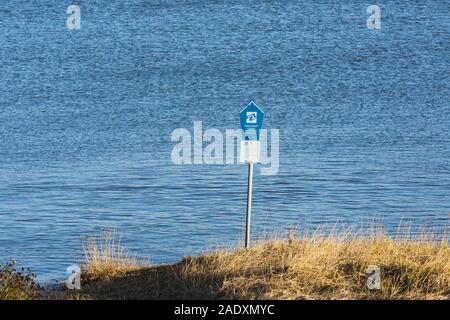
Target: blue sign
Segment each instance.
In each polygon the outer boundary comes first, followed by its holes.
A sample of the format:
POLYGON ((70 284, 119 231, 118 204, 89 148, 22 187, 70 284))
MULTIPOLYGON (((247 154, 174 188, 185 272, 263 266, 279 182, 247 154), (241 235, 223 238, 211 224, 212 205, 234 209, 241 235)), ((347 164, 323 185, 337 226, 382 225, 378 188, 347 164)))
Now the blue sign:
POLYGON ((259 141, 259 132, 262 127, 263 120, 264 116, 264 111, 252 101, 244 108, 240 112, 240 121, 241 127, 244 132, 243 140, 250 141, 254 140, 259 141))

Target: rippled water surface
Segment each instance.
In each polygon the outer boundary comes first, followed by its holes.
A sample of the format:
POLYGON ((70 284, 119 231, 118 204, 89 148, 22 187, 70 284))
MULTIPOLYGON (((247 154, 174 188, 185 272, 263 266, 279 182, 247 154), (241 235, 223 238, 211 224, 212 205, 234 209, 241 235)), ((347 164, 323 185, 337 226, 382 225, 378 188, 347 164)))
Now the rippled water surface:
POLYGON ((80 258, 82 238, 111 226, 125 233, 126 244, 139 255, 151 257, 153 262, 168 262, 217 244, 229 245, 241 238, 245 212, 247 168, 243 165, 201 165, 177 166, 171 163, 171 131, 182 126, 193 132, 193 121, 202 121, 204 128, 238 128, 238 111, 252 99, 266 111, 265 128, 280 128, 280 169, 278 175, 262 176, 257 168, 254 183, 253 223, 255 230, 274 230, 297 224, 308 226, 339 221, 360 224, 366 219, 381 218, 387 230, 395 228, 402 217, 430 225, 448 225, 450 202, 449 5, 448 1, 393 1, 382 4, 382 30, 367 30, 367 4, 356 0, 338 4, 327 1, 153 1, 135 0, 111 1, 10 1, 1 2, 0 8, 0 262, 14 257, 24 266, 32 266, 42 280, 64 277, 66 267, 80 258), (81 30, 66 29, 67 6, 75 3, 81 6, 81 30))

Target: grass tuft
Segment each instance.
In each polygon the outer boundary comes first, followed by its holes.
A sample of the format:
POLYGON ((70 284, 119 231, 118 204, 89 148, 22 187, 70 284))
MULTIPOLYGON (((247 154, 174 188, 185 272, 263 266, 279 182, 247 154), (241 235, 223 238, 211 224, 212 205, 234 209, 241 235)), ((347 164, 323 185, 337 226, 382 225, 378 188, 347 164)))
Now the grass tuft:
POLYGON ((129 272, 134 271, 148 264, 147 263, 130 254, 129 250, 124 247, 122 243, 122 235, 117 235, 114 229, 109 229, 103 231, 99 237, 95 236, 88 237, 82 244, 85 262, 82 265, 82 271, 83 279, 87 279, 91 280, 100 278, 103 279, 117 276, 129 272))

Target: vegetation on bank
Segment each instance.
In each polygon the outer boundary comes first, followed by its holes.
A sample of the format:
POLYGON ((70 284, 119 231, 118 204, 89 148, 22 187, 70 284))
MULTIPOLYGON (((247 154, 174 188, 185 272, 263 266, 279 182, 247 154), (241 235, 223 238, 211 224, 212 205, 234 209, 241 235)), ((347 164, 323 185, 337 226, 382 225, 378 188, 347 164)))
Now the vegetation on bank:
POLYGON ((430 233, 422 232, 412 238, 407 236, 392 238, 384 235, 380 228, 365 236, 356 234, 348 230, 335 233, 317 231, 311 235, 296 235, 292 232, 288 237, 262 241, 249 249, 216 250, 194 257, 185 257, 177 264, 151 266, 131 258, 121 246, 115 246, 116 254, 110 250, 111 246, 104 253, 95 242, 89 242, 87 260, 82 279, 82 289, 77 292, 69 292, 63 298, 74 299, 450 299, 450 249, 446 233, 437 238, 430 233), (370 290, 367 285, 369 266, 378 266, 380 270, 380 289, 370 290), (123 261, 107 257, 111 255, 127 257, 123 261))
POLYGON ((40 295, 40 289, 38 285, 35 281, 35 276, 30 269, 25 270, 24 268, 17 269, 16 265, 16 261, 12 260, 12 261, 6 263, 0 267, 0 300, 28 300, 38 298, 40 295))
MULTIPOLYGON (((44 298, 51 299, 450 299, 450 248, 446 231, 437 237, 431 233, 423 231, 413 237, 405 236, 390 237, 385 235, 381 229, 374 229, 366 236, 347 230, 336 232, 324 232, 319 229, 311 235, 301 235, 296 231, 285 237, 279 236, 259 242, 249 249, 219 249, 192 257, 184 257, 179 263, 163 265, 152 265, 133 256, 123 246, 121 240, 114 232, 108 231, 98 238, 94 237, 87 239, 83 244, 85 260, 82 266, 81 290, 68 290, 47 292, 44 298), (367 283, 369 266, 377 266, 380 270, 380 289, 369 289, 367 283)), ((38 298, 33 276, 15 272, 10 266, 2 269, 0 279, 8 278, 8 291, 1 291, 0 299, 31 299, 38 298)))

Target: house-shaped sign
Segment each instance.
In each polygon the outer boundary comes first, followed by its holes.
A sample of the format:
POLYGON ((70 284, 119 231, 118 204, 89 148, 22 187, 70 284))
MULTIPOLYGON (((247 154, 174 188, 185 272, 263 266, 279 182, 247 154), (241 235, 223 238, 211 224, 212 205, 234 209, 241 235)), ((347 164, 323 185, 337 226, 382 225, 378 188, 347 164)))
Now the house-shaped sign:
POLYGON ((244 108, 240 112, 240 124, 244 134, 243 139, 245 141, 259 141, 260 137, 259 131, 262 127, 264 113, 261 108, 252 101, 244 108))

